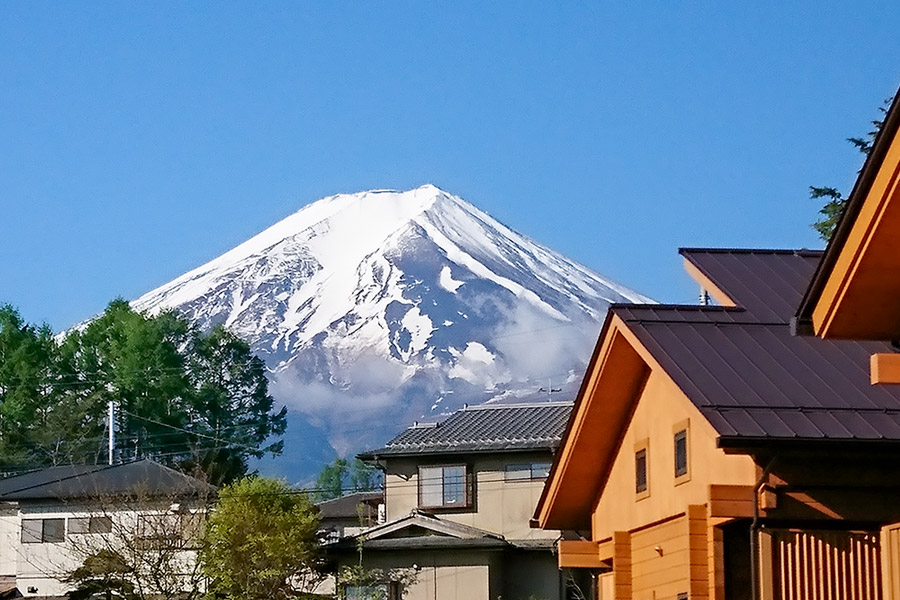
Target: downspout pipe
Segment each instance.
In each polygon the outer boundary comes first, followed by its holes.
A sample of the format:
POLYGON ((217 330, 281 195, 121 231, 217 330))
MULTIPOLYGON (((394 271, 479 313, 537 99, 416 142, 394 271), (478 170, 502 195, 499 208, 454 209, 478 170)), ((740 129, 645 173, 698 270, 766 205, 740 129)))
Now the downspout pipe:
POLYGON ((750 528, 750 542, 751 600, 760 600, 759 565, 759 548, 758 535, 760 526, 759 523, 759 494, 761 489, 767 480, 777 459, 777 455, 771 458, 754 486, 753 495, 753 517, 750 528))

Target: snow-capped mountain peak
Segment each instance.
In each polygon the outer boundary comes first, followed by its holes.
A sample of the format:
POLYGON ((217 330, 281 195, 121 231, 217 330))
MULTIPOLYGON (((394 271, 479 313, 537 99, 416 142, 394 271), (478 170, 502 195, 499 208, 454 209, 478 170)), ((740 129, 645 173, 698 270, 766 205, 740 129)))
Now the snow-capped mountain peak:
POLYGON ((179 309, 204 327, 224 323, 250 342, 272 371, 273 393, 326 435, 331 445, 342 453, 376 441, 425 413, 484 399, 490 394, 531 389, 535 380, 576 379, 587 361, 590 347, 610 302, 647 302, 647 298, 605 278, 505 226, 467 202, 430 184, 408 191, 381 190, 331 196, 308 205, 217 258, 138 298, 133 304, 140 310, 179 309))

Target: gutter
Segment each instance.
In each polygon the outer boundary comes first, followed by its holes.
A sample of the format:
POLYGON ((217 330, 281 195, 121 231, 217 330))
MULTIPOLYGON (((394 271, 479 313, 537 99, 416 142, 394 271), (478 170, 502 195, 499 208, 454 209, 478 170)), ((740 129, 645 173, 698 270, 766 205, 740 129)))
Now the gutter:
POLYGON ((760 600, 759 565, 759 547, 758 536, 760 527, 759 520, 759 492, 767 480, 778 457, 776 454, 770 460, 754 487, 753 507, 754 511, 753 517, 750 528, 750 558, 751 600, 760 600))

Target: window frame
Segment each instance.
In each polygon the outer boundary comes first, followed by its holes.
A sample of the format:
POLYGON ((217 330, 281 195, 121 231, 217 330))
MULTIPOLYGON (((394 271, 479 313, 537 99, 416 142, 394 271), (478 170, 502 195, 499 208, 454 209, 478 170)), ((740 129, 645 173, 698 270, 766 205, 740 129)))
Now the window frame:
POLYGON ((112 532, 112 518, 109 516, 81 516, 77 517, 69 517, 67 520, 67 535, 80 535, 107 534, 112 532), (77 527, 72 526, 77 523, 77 527), (86 527, 82 526, 86 523, 86 527))
MULTIPOLYGON (((52 518, 22 518, 20 526, 20 543, 26 544, 49 543, 61 543, 65 542, 66 530, 66 519, 62 517, 54 517, 52 518), (34 524, 40 522, 40 534, 39 539, 25 539, 26 523, 34 524), (52 536, 49 534, 54 533, 51 524, 58 526, 59 530, 58 535, 52 536)), ((36 530, 32 529, 30 533, 30 537, 36 538, 36 530)))
POLYGON ((418 465, 417 470, 417 484, 418 492, 417 505, 419 509, 436 510, 456 510, 472 508, 474 494, 472 488, 472 480, 470 468, 467 464, 456 463, 452 464, 436 464, 418 465), (440 469, 441 474, 440 485, 441 504, 426 504, 423 500, 423 492, 425 488, 423 473, 423 469, 440 469), (451 469, 463 469, 462 498, 459 502, 449 502, 445 500, 447 492, 445 488, 447 477, 446 470, 451 469))
POLYGON ((504 469, 504 482, 526 482, 546 480, 553 463, 547 462, 531 462, 529 463, 511 463, 506 465, 504 469), (520 473, 527 473, 527 476, 517 477, 510 477, 510 473, 520 473))
POLYGON ((673 447, 673 472, 675 485, 679 485, 691 480, 691 469, 690 465, 691 459, 690 422, 688 418, 673 425, 673 447), (678 437, 682 432, 684 435, 685 461, 685 468, 683 473, 679 474, 677 467, 678 455, 677 451, 678 447, 678 437))
POLYGON ((635 499, 640 500, 649 497, 651 488, 650 473, 649 439, 643 439, 634 444, 634 469, 635 499), (642 489, 640 483, 638 477, 638 466, 641 455, 643 457, 644 485, 642 489))

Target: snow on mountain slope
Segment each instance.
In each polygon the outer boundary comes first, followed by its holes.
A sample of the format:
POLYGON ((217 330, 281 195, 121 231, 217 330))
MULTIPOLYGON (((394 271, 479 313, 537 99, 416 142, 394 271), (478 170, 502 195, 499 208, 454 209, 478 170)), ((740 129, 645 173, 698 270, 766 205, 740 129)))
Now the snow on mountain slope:
POLYGON ((292 409, 292 419, 305 421, 296 431, 315 429, 341 454, 380 442, 413 419, 499 395, 533 393, 539 383, 552 386, 579 378, 610 301, 646 302, 650 299, 604 278, 507 227, 460 198, 429 185, 405 192, 383 190, 332 196, 309 205, 214 260, 133 301, 140 310, 179 309, 205 328, 222 322, 249 341, 270 368, 273 394, 292 409))

